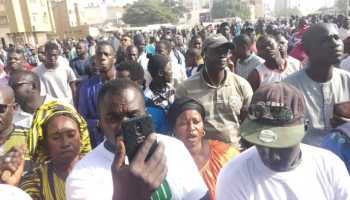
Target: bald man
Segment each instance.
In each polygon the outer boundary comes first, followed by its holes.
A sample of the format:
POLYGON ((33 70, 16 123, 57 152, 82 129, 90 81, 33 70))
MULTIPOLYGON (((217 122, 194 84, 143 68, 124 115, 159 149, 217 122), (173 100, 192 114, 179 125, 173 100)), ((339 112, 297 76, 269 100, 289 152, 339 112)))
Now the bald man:
POLYGON ((304 139, 304 143, 319 146, 324 138, 331 128, 330 119, 332 116, 334 104, 350 100, 350 73, 334 67, 340 62, 343 52, 343 44, 338 35, 338 31, 335 24, 322 23, 311 26, 304 34, 302 40, 303 45, 306 52, 309 57, 309 60, 304 69, 288 77, 285 81, 295 86, 303 92, 306 103, 306 107, 307 113, 306 117, 308 122, 307 127, 307 133, 304 139))
POLYGON ((28 129, 22 127, 16 126, 12 123, 13 116, 16 109, 16 105, 14 95, 12 88, 6 85, 0 85, 0 155, 1 155, 8 151, 13 147, 18 147, 26 143, 26 138, 28 131, 28 129))
POLYGON ((17 71, 13 73, 9 79, 8 85, 13 89, 15 96, 16 103, 18 103, 15 113, 14 113, 12 121, 15 125, 30 129, 34 115, 34 113, 41 105, 50 101, 60 101, 56 98, 55 98, 48 94, 44 95, 41 95, 41 86, 40 79, 38 75, 31 71, 26 71, 20 70, 22 71, 17 71))

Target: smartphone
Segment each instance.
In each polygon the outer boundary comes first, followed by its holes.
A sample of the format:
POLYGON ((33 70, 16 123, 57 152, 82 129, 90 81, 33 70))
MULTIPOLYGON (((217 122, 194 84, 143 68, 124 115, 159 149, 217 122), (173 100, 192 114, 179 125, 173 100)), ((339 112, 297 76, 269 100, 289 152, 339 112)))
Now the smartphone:
MULTIPOLYGON (((154 132, 154 127, 153 122, 150 116, 146 115, 143 116, 137 117, 136 117, 123 121, 121 125, 122 132, 127 155, 129 160, 129 162, 131 162, 142 145, 146 139, 150 134, 154 132)), ((158 144, 156 141, 152 146, 146 158, 146 162, 154 152, 156 149, 158 144)))

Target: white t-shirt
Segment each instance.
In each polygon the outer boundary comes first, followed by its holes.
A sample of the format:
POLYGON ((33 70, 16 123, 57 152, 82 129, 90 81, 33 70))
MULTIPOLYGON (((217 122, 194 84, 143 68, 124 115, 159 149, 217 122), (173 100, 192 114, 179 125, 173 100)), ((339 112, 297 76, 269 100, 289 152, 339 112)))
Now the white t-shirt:
MULTIPOLYGON (((15 112, 14 113, 13 119, 12 121, 16 126, 20 126, 26 128, 31 128, 32 123, 34 115, 26 112, 22 110, 20 106, 17 106, 17 108, 15 112)), ((48 94, 45 97, 43 104, 44 104, 50 101, 59 101, 58 99, 53 97, 48 94)))
POLYGON ((4 184, 0 184, 0 195, 1 199, 6 200, 32 200, 32 198, 26 193, 22 190, 16 187, 10 185, 4 184))
MULTIPOLYGON (((66 180, 66 192, 67 200, 108 200, 112 199, 113 193, 113 183, 111 171, 111 166, 114 158, 114 154, 105 149, 103 142, 91 152, 86 155, 83 159, 78 162, 66 180)), ((197 200, 203 197, 207 192, 207 188, 191 156, 185 147, 182 142, 170 137, 162 135, 157 135, 158 139, 165 143, 165 154, 167 158, 168 173, 166 179, 168 181, 173 200, 197 200)))
POLYGON ((181 52, 177 51, 178 54, 181 61, 179 62, 175 55, 174 50, 172 50, 169 56, 170 58, 170 62, 172 67, 172 71, 173 75, 174 83, 175 86, 180 83, 187 79, 185 61, 185 59, 181 52))
POLYGON ((346 200, 350 199, 350 177, 344 164, 337 156, 326 150, 303 144, 301 144, 302 159, 300 164, 293 170, 285 172, 275 172, 264 165, 255 147, 250 148, 228 163, 219 174, 216 191, 216 196, 217 200, 305 200, 346 200))
POLYGON ((51 95, 53 97, 57 98, 63 102, 68 103, 73 105, 73 100, 72 91, 70 85, 71 82, 73 82, 77 80, 77 78, 74 72, 66 62, 57 62, 59 63, 57 67, 53 69, 47 69, 43 64, 37 67, 33 70, 40 78, 46 90, 46 93, 51 95))
POLYGON ((337 68, 333 68, 333 76, 329 81, 321 83, 313 80, 308 76, 305 69, 310 66, 306 65, 304 69, 287 77, 284 81, 294 86, 301 91, 304 95, 306 106, 306 119, 308 120, 307 133, 303 140, 304 143, 320 146, 320 145, 331 128, 330 119, 332 117, 334 104, 350 100, 350 73, 346 71, 337 68))
POLYGON ((341 40, 343 40, 347 39, 350 35, 350 30, 348 29, 346 29, 342 27, 339 29, 339 36, 341 40))
POLYGON ((340 66, 340 68, 349 72, 350 72, 350 56, 348 56, 348 57, 341 61, 339 68, 340 66))

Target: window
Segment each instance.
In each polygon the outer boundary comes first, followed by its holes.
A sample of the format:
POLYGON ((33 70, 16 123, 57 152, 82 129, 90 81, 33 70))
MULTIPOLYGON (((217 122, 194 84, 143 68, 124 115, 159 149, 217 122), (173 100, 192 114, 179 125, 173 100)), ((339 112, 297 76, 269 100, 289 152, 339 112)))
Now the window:
POLYGON ((8 21, 7 16, 0 16, 0 25, 7 25, 8 23, 8 21))
POLYGON ((49 20, 48 16, 46 12, 44 12, 43 15, 43 21, 44 23, 48 23, 49 21, 49 20))
POLYGON ((36 23, 37 21, 37 14, 36 13, 34 14, 33 12, 32 17, 33 23, 36 23))

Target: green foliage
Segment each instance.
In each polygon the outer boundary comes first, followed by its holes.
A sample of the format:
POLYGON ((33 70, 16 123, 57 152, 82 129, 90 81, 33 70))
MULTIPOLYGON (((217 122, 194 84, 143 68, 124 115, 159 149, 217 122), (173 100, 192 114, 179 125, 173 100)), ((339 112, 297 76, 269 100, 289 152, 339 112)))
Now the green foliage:
POLYGON ((241 0, 218 0, 213 2, 212 15, 214 19, 217 18, 218 18, 239 17, 244 19, 248 19, 251 15, 250 10, 247 4, 248 3, 241 2, 241 0))
POLYGON ((167 0, 163 1, 159 0, 140 0, 130 5, 126 5, 126 11, 123 16, 123 21, 128 24, 139 26, 151 24, 168 23, 176 23, 180 17, 182 17, 185 11, 186 11, 182 5, 181 2, 177 2, 173 0, 167 0))

